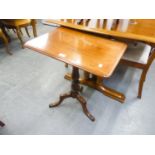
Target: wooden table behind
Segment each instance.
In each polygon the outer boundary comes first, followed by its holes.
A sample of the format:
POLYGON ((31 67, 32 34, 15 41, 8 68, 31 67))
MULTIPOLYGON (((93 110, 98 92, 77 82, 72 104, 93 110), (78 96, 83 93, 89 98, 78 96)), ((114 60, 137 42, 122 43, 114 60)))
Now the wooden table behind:
POLYGON ((122 32, 122 31, 118 29, 114 30, 108 30, 101 28, 93 28, 86 26, 73 24, 73 23, 61 21, 55 20, 50 19, 52 20, 46 20, 46 24, 51 23, 57 24, 63 26, 71 28, 78 30, 79 30, 96 34, 98 34, 102 35, 115 37, 124 39, 128 39, 136 41, 144 42, 153 45, 151 46, 155 46, 155 20, 151 19, 132 20, 130 21, 128 26, 126 30, 122 32))

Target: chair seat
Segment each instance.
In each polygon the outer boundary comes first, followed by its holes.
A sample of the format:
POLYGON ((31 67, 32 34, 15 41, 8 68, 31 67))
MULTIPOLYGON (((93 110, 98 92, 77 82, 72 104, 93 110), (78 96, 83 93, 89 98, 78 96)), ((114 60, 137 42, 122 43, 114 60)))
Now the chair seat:
POLYGON ((132 44, 129 44, 127 50, 123 56, 123 59, 126 60, 134 62, 142 63, 143 64, 147 64, 147 63, 149 56, 151 48, 152 47, 143 43, 139 43, 136 45, 135 46, 132 42, 132 44))

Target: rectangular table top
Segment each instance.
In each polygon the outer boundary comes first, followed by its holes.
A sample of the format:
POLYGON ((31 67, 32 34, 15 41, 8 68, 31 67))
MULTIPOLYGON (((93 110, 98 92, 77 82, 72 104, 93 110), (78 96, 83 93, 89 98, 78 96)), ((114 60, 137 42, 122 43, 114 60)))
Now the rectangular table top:
POLYGON ((125 51, 127 47, 128 46, 124 43, 119 42, 106 39, 89 34, 74 30, 66 28, 60 27, 61 28, 56 28, 55 30, 43 35, 33 39, 29 41, 24 46, 40 53, 61 61, 62 61, 71 65, 79 68, 101 77, 110 77, 119 62, 125 51))

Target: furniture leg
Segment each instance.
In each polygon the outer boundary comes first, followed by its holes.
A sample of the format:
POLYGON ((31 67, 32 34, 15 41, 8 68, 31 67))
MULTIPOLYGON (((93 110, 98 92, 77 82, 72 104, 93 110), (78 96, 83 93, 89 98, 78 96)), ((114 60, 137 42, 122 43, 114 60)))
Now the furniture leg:
MULTIPOLYGON (((6 37, 9 43, 11 40, 11 39, 6 31, 6 29, 2 24, 2 28, 1 26, 3 32, 6 37)), ((9 30, 8 28, 7 30, 9 30)))
POLYGON ((33 29, 33 33, 34 37, 37 37, 36 25, 36 21, 34 20, 32 20, 31 24, 33 29))
POLYGON ((143 69, 143 72, 142 72, 139 84, 138 95, 138 96, 136 97, 141 98, 142 95, 143 85, 145 81, 146 71, 145 73, 143 69))
POLYGON ((124 94, 121 93, 113 89, 109 88, 103 84, 102 85, 98 85, 96 89, 98 90, 105 95, 120 102, 120 103, 124 103, 125 99, 125 98, 124 94))
POLYGON ((4 34, 2 32, 1 36, 5 45, 6 49, 6 51, 9 55, 13 55, 12 54, 9 50, 8 45, 8 41, 4 34))
POLYGON ((117 100, 121 102, 122 104, 124 102, 125 98, 121 93, 119 93, 112 89, 107 87, 103 84, 103 78, 101 77, 97 77, 97 81, 96 82, 98 86, 98 88, 96 88, 107 96, 117 100))
POLYGON ((12 29, 15 34, 16 32, 16 30, 14 28, 12 29))
POLYGON ((85 99, 79 94, 79 92, 81 88, 79 84, 79 69, 75 67, 73 67, 72 76, 72 80, 71 91, 68 93, 60 96, 59 101, 49 105, 50 108, 55 107, 61 104, 64 99, 71 97, 77 99, 80 103, 82 107, 84 113, 91 121, 95 121, 94 115, 93 117, 89 111, 88 111, 85 99))
POLYGON ((25 27, 25 30, 29 38, 30 38, 30 33, 29 35, 28 29, 29 28, 25 27))
POLYGON ((23 37, 23 34, 21 29, 20 27, 20 32, 23 37))
POLYGON ((62 103, 64 99, 71 97, 72 97, 71 94, 71 93, 66 94, 68 93, 61 95, 60 94, 59 101, 54 103, 53 103, 49 105, 50 108, 58 106, 62 103))
POLYGON ((138 95, 137 97, 140 98, 142 97, 142 93, 143 87, 146 77, 146 75, 152 63, 155 58, 155 48, 152 48, 152 51, 150 56, 149 57, 147 65, 143 70, 141 76, 139 84, 138 95))
POLYGON ((24 43, 21 36, 20 29, 18 26, 16 29, 17 35, 21 43, 22 47, 23 49, 24 47, 24 43))
POLYGON ((141 98, 142 95, 143 85, 145 81, 146 77, 146 75, 152 63, 155 58, 155 49, 153 48, 152 47, 152 51, 150 56, 149 57, 147 65, 143 70, 141 76, 139 84, 138 95, 138 96, 136 97, 141 98))
POLYGON ((6 125, 1 121, 0 120, 0 126, 2 127, 6 125))
POLYGON ((77 93, 76 99, 78 100, 82 107, 83 111, 88 118, 93 121, 95 121, 94 115, 93 117, 90 112, 88 110, 86 104, 87 104, 85 99, 81 96, 78 94, 77 93))

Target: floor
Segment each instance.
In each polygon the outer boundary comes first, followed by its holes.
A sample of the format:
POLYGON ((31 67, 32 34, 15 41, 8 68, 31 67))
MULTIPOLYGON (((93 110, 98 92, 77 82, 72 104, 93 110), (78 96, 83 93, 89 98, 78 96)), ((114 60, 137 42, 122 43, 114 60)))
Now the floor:
MULTIPOLYGON (((32 51, 28 49, 21 49, 19 41, 11 30, 9 33, 11 36, 12 40, 9 46, 13 55, 11 56, 7 55, 4 50, 5 50, 2 44, 0 44, 0 119, 4 121, 7 125, 3 128, 0 128, 0 134, 4 135, 20 134, 25 135, 30 134, 110 134, 155 134, 155 115, 154 111, 155 107, 155 84, 154 80, 155 74, 155 62, 151 67, 148 73, 148 76, 144 86, 143 96, 141 100, 136 98, 139 79, 141 72, 138 70, 121 66, 118 67, 113 75, 110 79, 105 80, 106 85, 124 93, 127 97, 125 103, 121 104, 105 96, 99 92, 87 87, 84 87, 83 96, 88 100, 88 108, 95 117, 96 121, 92 122, 83 114, 81 107, 76 100, 68 99, 59 107, 51 109, 48 108, 49 103, 58 99, 59 94, 67 91, 70 87, 70 82, 65 80, 63 77, 66 72, 70 72, 71 68, 65 69, 64 64, 48 57, 32 51)), ((37 27, 39 36, 55 28, 47 26, 38 23, 37 27)), ((24 41, 29 40, 23 29, 24 41)))

